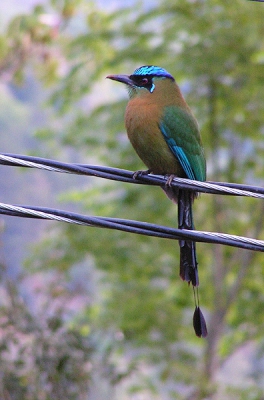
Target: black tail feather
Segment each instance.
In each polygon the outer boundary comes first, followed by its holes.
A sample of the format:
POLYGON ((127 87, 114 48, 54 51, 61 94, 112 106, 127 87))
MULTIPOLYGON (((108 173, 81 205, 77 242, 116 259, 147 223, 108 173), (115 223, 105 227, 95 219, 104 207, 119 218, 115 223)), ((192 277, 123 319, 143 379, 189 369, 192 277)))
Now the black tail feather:
POLYGON ((193 325, 195 332, 198 337, 203 337, 204 339, 207 335, 207 328, 205 319, 201 311, 199 306, 196 306, 195 309, 193 317, 193 325))
MULTIPOLYGON (((199 283, 198 270, 198 265, 196 257, 196 243, 190 240, 181 239, 183 240, 179 240, 180 252, 180 275, 183 280, 189 283, 191 282, 193 286, 195 305, 195 309, 193 317, 193 326, 197 336, 205 338, 207 335, 206 321, 199 306, 199 300, 198 287, 199 283)), ((194 192, 171 187, 168 183, 163 189, 171 200, 178 204, 178 225, 179 229, 185 229, 190 230, 194 229, 192 210, 192 205, 193 201, 198 195, 194 192)))
POLYGON ((191 282, 193 286, 197 286, 199 285, 199 281, 197 263, 196 258, 195 243, 193 242, 185 241, 184 245, 180 247, 180 275, 183 280, 189 282, 191 282))
MULTIPOLYGON (((196 257, 196 249, 195 242, 188 240, 179 240, 180 250, 180 275, 182 279, 188 282, 191 282, 193 286, 199 286, 198 269, 198 265, 196 257)), ((186 229, 190 230, 194 228, 192 212, 192 205, 195 195, 193 192, 185 190, 178 190, 178 223, 179 229, 186 229)))

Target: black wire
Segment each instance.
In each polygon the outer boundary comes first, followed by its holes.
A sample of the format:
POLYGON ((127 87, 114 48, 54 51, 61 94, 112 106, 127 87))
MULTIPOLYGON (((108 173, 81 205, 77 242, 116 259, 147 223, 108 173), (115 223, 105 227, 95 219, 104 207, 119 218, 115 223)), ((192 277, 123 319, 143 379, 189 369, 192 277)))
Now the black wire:
MULTIPOLYGON (((220 233, 195 231, 195 230, 181 230, 138 221, 113 218, 86 216, 75 213, 40 207, 17 206, 13 205, 0 203, 0 214, 31 218, 54 219, 54 220, 77 224, 120 230, 128 232, 176 240, 183 239, 187 239, 199 242, 214 243, 258 251, 264 251, 264 241, 220 233)), ((76 164, 64 163, 44 158, 12 154, 0 154, 0 164, 10 166, 21 166, 29 168, 37 168, 64 173, 78 174, 98 177, 136 184, 142 184, 163 186, 167 183, 167 178, 163 176, 140 174, 137 179, 134 179, 134 172, 109 167, 84 164, 76 164)), ((205 182, 193 181, 181 178, 174 178, 172 185, 180 188, 202 192, 225 195, 231 195, 248 196, 264 198, 264 189, 260 187, 231 183, 217 182, 205 182)))
MULTIPOLYGON (((126 170, 103 166, 99 166, 87 164, 73 164, 60 162, 53 160, 37 157, 4 153, 0 154, 0 164, 10 166, 33 168, 42 168, 48 170, 57 172, 72 173, 82 175, 94 176, 107 179, 130 183, 137 184, 153 185, 164 186, 167 181, 167 177, 149 174, 148 175, 140 174, 134 180, 134 172, 126 170), (29 163, 27 164, 22 164, 22 162, 29 163), (4 158, 9 158, 9 161, 4 158)), ((210 182, 190 181, 192 180, 181 178, 176 178, 170 183, 175 187, 206 193, 222 195, 231 195, 248 196, 264 198, 264 188, 256 186, 222 182, 210 182), (242 192, 248 192, 246 194, 242 192)))
POLYGON ((221 244, 251 250, 264 252, 264 241, 220 233, 195 231, 196 230, 186 230, 157 225, 139 221, 114 218, 90 216, 86 216, 79 214, 50 208, 26 206, 20 206, 0 203, 0 214, 19 217, 46 219, 51 219, 63 222, 103 228, 114 229, 127 232, 144 235, 176 240, 185 239, 201 242, 221 244))

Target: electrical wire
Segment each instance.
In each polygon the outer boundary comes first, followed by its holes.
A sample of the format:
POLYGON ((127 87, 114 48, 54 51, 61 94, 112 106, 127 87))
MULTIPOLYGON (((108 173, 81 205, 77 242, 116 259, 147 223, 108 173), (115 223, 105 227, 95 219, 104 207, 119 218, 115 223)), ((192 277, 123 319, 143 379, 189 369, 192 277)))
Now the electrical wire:
MULTIPOLYGON (((198 242, 214 243, 236 247, 263 252, 264 250, 264 241, 240 236, 222 233, 191 230, 177 229, 139 221, 113 218, 90 216, 86 216, 79 214, 50 208, 15 205, 0 203, 0 214, 19 217, 48 219, 63 222, 88 226, 120 230, 132 233, 176 240, 187 239, 198 242)), ((73 164, 37 157, 5 153, 0 155, 0 165, 43 169, 49 171, 98 177, 118 181, 136 184, 155 185, 162 186, 166 185, 167 180, 166 176, 162 176, 149 174, 139 174, 135 180, 133 172, 126 170, 108 167, 85 164, 73 164)), ((262 199, 264 199, 264 188, 256 186, 242 185, 233 183, 217 182, 206 182, 194 181, 187 179, 175 177, 172 182, 172 186, 199 192, 222 195, 244 196, 262 199)))
MULTIPOLYGON (((102 166, 83 164, 65 163, 38 157, 1 153, 0 156, 0 164, 10 166, 16 166, 42 169, 50 171, 100 177, 101 178, 130 183, 139 184, 165 186, 167 182, 167 178, 163 176, 150 174, 138 174, 136 180, 134 177, 134 172, 126 170, 102 166)), ((232 183, 220 182, 204 182, 175 177, 170 184, 173 186, 198 192, 223 195, 243 196, 264 199, 264 188, 256 186, 245 185, 232 183)))
POLYGON ((63 222, 94 227, 113 229, 138 234, 176 240, 187 239, 198 242, 215 243, 257 251, 264 252, 264 241, 240 236, 214 232, 178 229, 139 221, 115 218, 89 216, 55 209, 40 207, 34 207, 15 205, 0 203, 0 213, 11 216, 32 218, 53 220, 63 222))

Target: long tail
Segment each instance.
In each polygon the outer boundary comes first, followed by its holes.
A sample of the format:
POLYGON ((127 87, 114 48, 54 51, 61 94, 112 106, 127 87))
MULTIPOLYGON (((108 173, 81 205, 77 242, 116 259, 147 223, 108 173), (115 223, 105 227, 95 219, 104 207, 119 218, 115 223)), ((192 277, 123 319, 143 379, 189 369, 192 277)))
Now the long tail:
MULTIPOLYGON (((199 283, 198 272, 198 265, 196 257, 196 247, 195 242, 188 240, 179 240, 180 252, 180 275, 182 279, 188 282, 191 282, 193 286, 195 305, 195 309, 193 317, 193 325, 195 332, 198 337, 207 337, 207 331, 206 322, 199 305, 199 298, 198 287, 199 283)), ((168 185, 163 188, 163 189, 169 198, 176 203, 178 203, 178 225, 179 229, 186 229, 190 230, 194 229, 192 210, 192 204, 196 194, 190 191, 174 188, 168 185)))
MULTIPOLYGON (((196 257, 196 247, 195 242, 188 240, 179 240, 180 252, 180 275, 182 279, 188 282, 191 282, 193 286, 199 286, 198 269, 198 265, 196 257)), ((179 229, 186 229, 190 230, 194 229, 193 219, 192 212, 192 206, 193 200, 195 196, 193 192, 185 190, 178 190, 178 225, 179 229)))
MULTIPOLYGON (((179 240, 180 250, 180 275, 183 280, 192 283, 193 287, 195 303, 195 309, 193 317, 193 325, 195 332, 198 337, 207 337, 207 328, 205 319, 199 305, 199 300, 198 287, 199 283, 198 272, 198 265, 196 257, 196 247, 195 242, 188 240, 179 240)), ((179 229, 186 229, 190 230, 194 228, 192 212, 192 203, 197 194, 189 191, 180 189, 178 192, 178 223, 179 229)))

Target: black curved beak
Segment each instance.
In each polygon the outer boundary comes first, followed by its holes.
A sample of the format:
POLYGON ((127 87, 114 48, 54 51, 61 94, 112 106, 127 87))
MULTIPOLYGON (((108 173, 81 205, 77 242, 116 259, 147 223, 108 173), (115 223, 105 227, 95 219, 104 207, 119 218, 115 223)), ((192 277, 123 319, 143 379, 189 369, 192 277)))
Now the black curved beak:
POLYGON ((123 83, 129 86, 134 86, 135 84, 131 78, 127 75, 109 75, 105 78, 109 79, 123 83))

